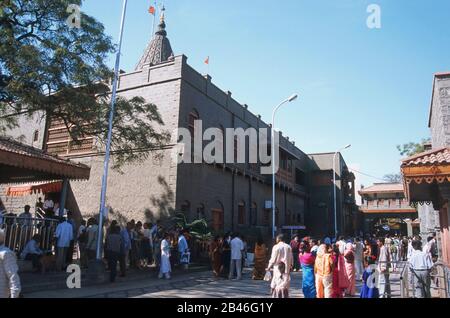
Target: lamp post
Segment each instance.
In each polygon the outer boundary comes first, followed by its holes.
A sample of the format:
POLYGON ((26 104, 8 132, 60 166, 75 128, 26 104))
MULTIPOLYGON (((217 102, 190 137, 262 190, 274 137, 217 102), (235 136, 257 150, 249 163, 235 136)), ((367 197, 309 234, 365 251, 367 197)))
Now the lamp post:
POLYGON ((333 179, 334 199, 334 213, 335 237, 337 241, 337 235, 338 231, 337 226, 337 211, 336 192, 336 180, 335 163, 337 154, 346 149, 350 148, 352 144, 348 144, 348 145, 335 152, 333 159, 333 179))
POLYGON ((101 254, 102 240, 103 222, 105 209, 106 195, 108 172, 110 158, 111 142, 112 138, 113 120, 115 107, 115 103, 117 91, 117 87, 119 72, 122 41, 125 18, 127 5, 127 0, 123 0, 123 5, 119 37, 119 44, 115 62, 114 77, 112 88, 111 102, 110 111, 108 131, 108 135, 107 139, 104 163, 104 168, 102 180, 101 194, 100 203, 99 216, 98 235, 97 242, 96 259, 100 261, 102 257, 101 254))
POLYGON ((274 132, 275 126, 275 116, 278 109, 283 105, 289 102, 291 102, 297 99, 298 95, 294 94, 282 102, 276 107, 274 109, 272 114, 272 118, 271 141, 271 153, 272 175, 272 238, 275 239, 275 212, 276 207, 275 202, 275 130, 274 132))

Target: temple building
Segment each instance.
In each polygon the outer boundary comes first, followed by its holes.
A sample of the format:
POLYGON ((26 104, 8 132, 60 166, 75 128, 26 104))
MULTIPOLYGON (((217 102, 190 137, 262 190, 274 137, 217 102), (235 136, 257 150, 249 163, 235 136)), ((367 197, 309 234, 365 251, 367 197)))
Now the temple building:
MULTIPOLYGON (((239 163, 177 163, 172 160, 175 144, 170 144, 152 152, 145 162, 127 164, 119 172, 111 169, 109 174, 107 196, 108 218, 123 221, 134 219, 138 221, 166 220, 178 212, 184 213, 189 221, 199 218, 205 218, 212 229, 219 233, 232 230, 239 231, 249 236, 270 235, 272 223, 272 211, 269 204, 272 197, 272 176, 259 173, 261 164, 239 163)), ((154 129, 162 129, 172 132, 180 128, 193 130, 195 121, 202 120, 203 131, 210 127, 218 128, 223 131, 227 128, 266 128, 270 132, 271 127, 258 116, 249 111, 248 106, 235 100, 231 92, 222 90, 213 83, 211 76, 201 74, 190 66, 185 55, 175 55, 167 35, 164 11, 158 28, 133 72, 121 72, 118 84, 118 94, 125 98, 140 96, 157 106, 165 125, 154 129)), ((336 171, 337 185, 332 184, 332 157, 328 154, 309 156, 297 147, 293 141, 281 134, 280 141, 280 168, 276 176, 276 224, 279 232, 283 226, 306 227, 305 232, 320 236, 333 234, 333 186, 337 186, 337 213, 339 217, 339 230, 344 234, 353 234, 352 213, 354 213, 354 188, 347 186, 352 179, 343 159, 339 154, 339 167, 336 171), (318 196, 315 190, 320 188, 326 199, 318 196), (321 211, 325 219, 316 215, 317 211, 321 211)), ((68 209, 81 219, 98 214, 104 155, 96 146, 96 136, 87 136, 81 144, 72 144, 69 133, 59 121, 47 118, 45 125, 29 125, 31 131, 36 130, 42 141, 33 145, 48 152, 90 167, 89 181, 70 181, 66 204, 68 209)), ((0 194, 7 209, 20 210, 22 205, 6 197, 7 187, 0 194)), ((246 158, 254 150, 247 146, 246 158)))
POLYGON ((437 73, 434 77, 431 103, 428 123, 432 138, 432 149, 403 160, 401 165, 406 195, 409 201, 417 206, 419 213, 422 239, 424 240, 433 233, 437 233, 439 259, 450 267, 450 154, 450 73, 437 73))
POLYGON ((363 227, 362 225, 363 232, 368 233, 375 231, 382 233, 398 234, 412 236, 413 234, 413 223, 418 217, 416 209, 410 205, 405 196, 403 184, 399 183, 376 183, 369 187, 360 189, 361 202, 360 209, 362 216, 363 227))

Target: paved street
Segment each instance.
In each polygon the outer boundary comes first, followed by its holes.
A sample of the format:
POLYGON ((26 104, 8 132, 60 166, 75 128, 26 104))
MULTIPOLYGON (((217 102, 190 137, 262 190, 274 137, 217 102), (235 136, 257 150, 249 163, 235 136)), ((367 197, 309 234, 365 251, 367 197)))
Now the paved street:
MULTIPOLYGON (((96 298, 263 298, 270 297, 269 283, 262 281, 255 281, 251 280, 251 270, 246 268, 242 281, 233 280, 217 279, 212 276, 211 272, 207 271, 201 271, 187 274, 179 273, 175 274, 171 280, 159 280, 152 274, 129 280, 118 281, 116 284, 104 284, 95 286, 83 287, 80 289, 49 290, 29 293, 24 295, 27 298, 96 298)), ((304 298, 301 289, 301 273, 293 273, 290 294, 294 298, 304 298)), ((391 284, 393 291, 393 297, 400 297, 398 274, 393 274, 391 277, 391 284)), ((357 290, 359 293, 360 283, 357 283, 357 290)))

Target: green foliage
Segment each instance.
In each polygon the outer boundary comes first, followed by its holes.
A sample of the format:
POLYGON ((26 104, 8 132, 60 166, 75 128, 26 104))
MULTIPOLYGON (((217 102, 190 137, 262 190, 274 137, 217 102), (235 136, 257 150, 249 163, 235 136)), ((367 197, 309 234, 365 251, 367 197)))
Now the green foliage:
POLYGON ((405 156, 412 156, 414 155, 425 151, 425 144, 429 143, 431 139, 427 138, 429 139, 422 139, 421 143, 417 143, 411 142, 406 144, 400 145, 397 146, 397 148, 400 153, 400 155, 405 156))
MULTIPOLYGON (((81 137, 93 135, 98 137, 100 147, 106 139, 108 127, 110 85, 112 72, 105 63, 108 56, 115 52, 115 48, 110 37, 104 34, 104 26, 94 18, 83 13, 81 15, 81 28, 70 28, 66 21, 70 14, 66 10, 70 4, 82 5, 83 0, 1 0, 0 5, 0 134, 17 125, 18 116, 32 116, 37 113, 63 121, 76 144, 81 137)), ((122 98, 117 99, 112 149, 115 153, 115 163, 118 168, 127 161, 147 159, 148 150, 158 148, 169 140, 169 133, 154 130, 152 124, 164 125, 155 105, 146 103, 142 98, 136 97, 129 100, 122 98)))
POLYGON ((190 223, 187 222, 186 216, 182 213, 177 213, 173 218, 173 220, 178 227, 188 230, 191 235, 196 239, 202 241, 207 241, 212 239, 212 235, 207 223, 206 219, 197 219, 190 223))

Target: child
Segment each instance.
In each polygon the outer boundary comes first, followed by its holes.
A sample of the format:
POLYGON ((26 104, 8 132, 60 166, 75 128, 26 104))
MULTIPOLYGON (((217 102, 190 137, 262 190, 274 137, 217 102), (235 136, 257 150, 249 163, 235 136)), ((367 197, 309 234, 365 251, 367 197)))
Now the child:
POLYGON ((278 265, 278 269, 281 275, 277 277, 274 274, 273 280, 275 286, 272 290, 272 298, 289 298, 289 292, 288 288, 289 284, 289 276, 286 272, 286 266, 283 262, 278 265))
POLYGON ((363 279, 363 285, 361 289, 361 293, 360 298, 379 298, 379 293, 378 289, 376 285, 376 277, 377 273, 375 273, 376 268, 375 263, 375 257, 368 257, 367 259, 368 265, 363 274, 362 281, 363 279))

